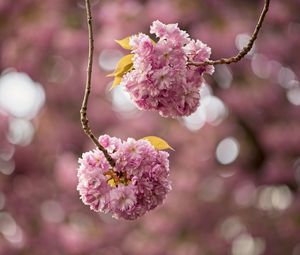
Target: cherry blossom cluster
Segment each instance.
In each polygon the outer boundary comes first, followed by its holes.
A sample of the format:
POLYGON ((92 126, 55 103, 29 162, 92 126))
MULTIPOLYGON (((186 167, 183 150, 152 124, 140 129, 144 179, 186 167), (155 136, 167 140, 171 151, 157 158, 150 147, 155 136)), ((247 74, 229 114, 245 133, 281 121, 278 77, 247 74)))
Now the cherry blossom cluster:
POLYGON ((179 29, 177 24, 164 24, 159 21, 154 21, 150 28, 150 33, 154 34, 158 39, 157 44, 147 35, 140 33, 131 37, 129 43, 132 49, 133 57, 133 69, 124 75, 121 82, 129 93, 132 99, 139 109, 144 110, 155 110, 159 112, 161 116, 168 117, 188 116, 196 110, 200 102, 200 96, 199 89, 204 80, 203 73, 213 74, 214 70, 213 66, 201 66, 199 67, 188 65, 188 61, 198 62, 202 62, 209 59, 211 52, 210 48, 199 40, 192 40, 186 32, 179 29))
POLYGON ((171 189, 171 185, 169 179, 169 167, 168 152, 156 150, 147 140, 136 140, 129 138, 125 141, 107 135, 103 135, 99 139, 100 144, 108 151, 117 164, 112 168, 102 152, 98 149, 84 153, 79 160, 78 176, 79 180, 77 188, 84 204, 89 205, 91 209, 97 212, 111 213, 116 218, 121 218, 129 220, 133 220, 143 215, 148 211, 153 209, 163 202, 167 194, 171 189))

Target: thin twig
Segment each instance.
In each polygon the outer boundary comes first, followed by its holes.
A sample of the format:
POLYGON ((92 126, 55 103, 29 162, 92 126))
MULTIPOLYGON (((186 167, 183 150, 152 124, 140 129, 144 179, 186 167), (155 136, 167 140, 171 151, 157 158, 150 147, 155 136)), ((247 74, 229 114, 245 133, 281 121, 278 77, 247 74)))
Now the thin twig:
POLYGON ((87 23, 88 27, 89 41, 89 51, 88 58, 87 75, 85 91, 81 109, 80 112, 81 121, 82 127, 85 133, 93 142, 103 153, 105 157, 111 166, 112 167, 116 166, 115 165, 115 160, 111 157, 106 149, 100 144, 98 140, 93 133, 90 127, 88 118, 87 117, 87 109, 88 101, 91 90, 91 85, 92 67, 93 61, 94 41, 93 36, 92 17, 91 12, 90 1, 89 0, 85 0, 86 6, 87 23))
POLYGON ((194 61, 190 61, 186 64, 190 65, 199 66, 211 65, 226 64, 228 64, 235 63, 239 61, 250 51, 253 46, 253 45, 262 26, 265 17, 267 13, 269 8, 270 0, 265 0, 264 8, 263 9, 260 16, 254 31, 247 45, 235 56, 228 58, 224 58, 217 60, 207 60, 203 62, 199 63, 193 62, 194 61))

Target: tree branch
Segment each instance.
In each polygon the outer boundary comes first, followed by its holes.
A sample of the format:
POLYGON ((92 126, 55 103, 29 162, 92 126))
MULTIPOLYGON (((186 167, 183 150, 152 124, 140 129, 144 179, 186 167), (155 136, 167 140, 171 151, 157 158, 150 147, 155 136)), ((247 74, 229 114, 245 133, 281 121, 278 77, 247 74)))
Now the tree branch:
POLYGON ((251 50, 261 28, 266 15, 269 9, 270 0, 265 0, 264 8, 263 9, 260 16, 254 31, 247 45, 235 56, 228 58, 224 58, 217 60, 207 60, 203 62, 199 63, 191 61, 188 61, 188 65, 200 66, 213 65, 224 64, 228 64, 235 63, 239 61, 251 50))
POLYGON ((88 27, 89 43, 89 50, 88 59, 87 74, 85 91, 80 113, 82 127, 85 133, 93 142, 99 149, 101 151, 102 151, 105 157, 111 166, 112 167, 116 166, 115 165, 115 160, 111 157, 106 149, 100 144, 98 140, 93 133, 90 127, 88 118, 87 117, 87 108, 89 97, 91 91, 91 87, 92 67, 93 61, 94 41, 93 36, 92 17, 91 12, 90 1, 89 0, 85 0, 86 6, 87 23, 88 27))

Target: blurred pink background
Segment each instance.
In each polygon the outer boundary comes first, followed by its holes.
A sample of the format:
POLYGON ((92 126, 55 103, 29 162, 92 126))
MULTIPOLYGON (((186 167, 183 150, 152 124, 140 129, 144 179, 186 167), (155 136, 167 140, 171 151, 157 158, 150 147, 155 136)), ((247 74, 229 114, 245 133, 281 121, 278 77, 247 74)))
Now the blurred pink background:
POLYGON ((125 139, 129 137, 139 138, 150 135, 156 135, 168 141, 175 149, 170 158, 173 187, 164 204, 135 221, 114 220, 110 216, 93 212, 80 201, 76 188, 77 158, 84 152, 94 147, 81 129, 79 113, 84 89, 88 49, 86 20, 83 0, 68 1, 54 0, 0 0, 0 233, 0 255, 207 255, 300 255, 300 85, 299 80, 300 60, 300 0, 285 1, 272 0, 269 13, 253 50, 240 63, 227 66, 217 66, 213 77, 207 77, 207 84, 201 89, 202 103, 196 113, 187 118, 177 119, 161 118, 157 113, 137 111, 121 87, 108 92, 112 79, 106 77, 120 57, 126 53, 113 41, 138 32, 148 33, 151 22, 157 19, 167 23, 178 22, 180 27, 209 45, 214 59, 231 56, 244 46, 252 32, 264 1, 170 0, 92 0, 95 37, 95 55, 93 79, 93 89, 88 112, 93 129, 97 135, 105 133, 125 139))

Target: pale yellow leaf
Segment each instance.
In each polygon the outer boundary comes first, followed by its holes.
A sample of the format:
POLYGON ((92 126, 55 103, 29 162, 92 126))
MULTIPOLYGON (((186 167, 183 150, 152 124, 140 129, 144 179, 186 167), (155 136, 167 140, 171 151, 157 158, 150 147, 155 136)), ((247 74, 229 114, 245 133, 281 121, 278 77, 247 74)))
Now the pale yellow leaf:
POLYGON ((131 48, 129 41, 130 43, 130 37, 132 36, 129 36, 125 38, 120 40, 115 40, 121 47, 128 50, 132 50, 132 46, 131 48))
POLYGON ((112 86, 110 87, 110 91, 111 90, 119 85, 120 85, 122 78, 123 77, 118 76, 117 75, 114 79, 112 86))
POLYGON ((115 71, 112 73, 107 75, 107 77, 114 77, 118 76, 122 77, 125 73, 131 69, 133 65, 133 61, 132 59, 134 55, 132 54, 128 54, 121 58, 117 64, 115 71))
POLYGON ((158 150, 164 150, 169 149, 174 150, 166 141, 161 138, 154 136, 149 136, 142 138, 142 139, 147 141, 151 143, 154 148, 158 150))

